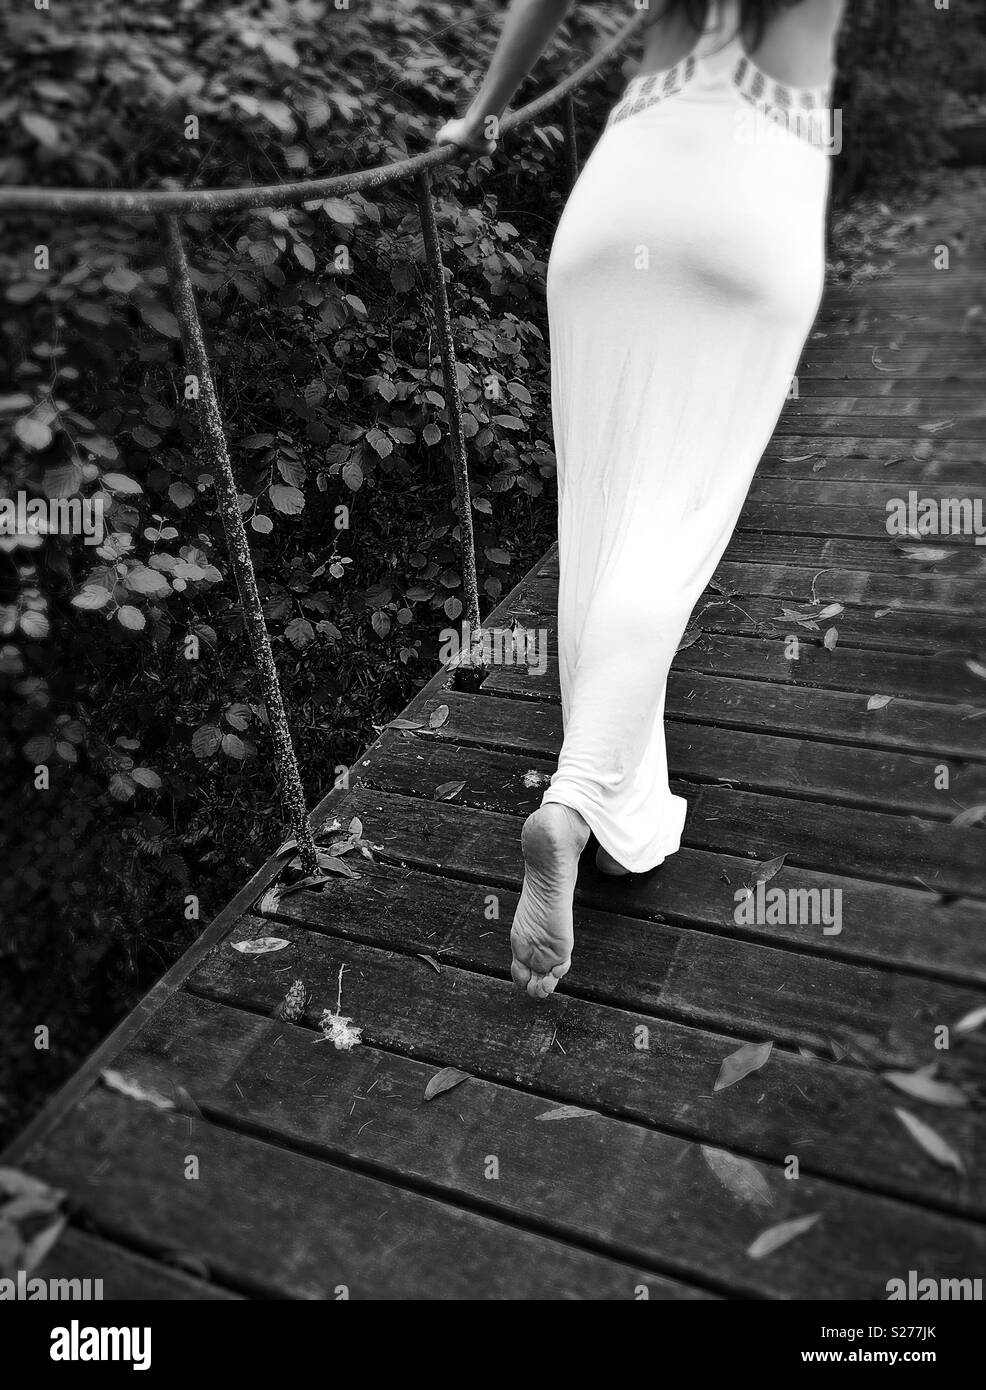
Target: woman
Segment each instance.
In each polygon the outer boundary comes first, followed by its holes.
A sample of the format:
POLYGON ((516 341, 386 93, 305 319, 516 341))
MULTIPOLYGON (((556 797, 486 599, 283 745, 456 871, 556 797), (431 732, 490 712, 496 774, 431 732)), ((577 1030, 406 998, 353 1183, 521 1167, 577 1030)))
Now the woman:
MULTIPOLYGON (((616 107, 566 206, 553 244, 547 278, 555 449, 558 463, 559 657, 564 733, 557 771, 522 833, 526 877, 511 932, 513 979, 535 999, 548 996, 570 967, 574 940, 572 902, 580 854, 593 833, 599 869, 613 875, 646 872, 679 848, 687 803, 669 790, 663 723, 667 674, 690 614, 728 544, 760 457, 775 427, 819 303, 824 277, 824 222, 829 183, 829 97, 843 0, 654 0, 641 69, 616 107)), ((476 154, 494 149, 497 118, 569 9, 567 0, 514 0, 485 80, 465 116, 444 126, 437 137, 476 154)))

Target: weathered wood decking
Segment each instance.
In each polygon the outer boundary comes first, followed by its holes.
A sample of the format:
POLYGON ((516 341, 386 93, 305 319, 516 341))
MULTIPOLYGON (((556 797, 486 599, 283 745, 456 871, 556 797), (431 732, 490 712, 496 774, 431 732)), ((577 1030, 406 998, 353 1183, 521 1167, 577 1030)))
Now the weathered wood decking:
MULTIPOLYGON (((935 1051, 935 1032, 986 1003, 986 830, 950 823, 962 809, 986 802, 986 672, 968 664, 986 658, 982 549, 970 537, 903 541, 886 535, 886 501, 908 495, 986 498, 983 320, 966 314, 984 298, 983 247, 969 247, 977 213, 973 200, 940 208, 891 279, 830 293, 803 363, 799 387, 762 465, 742 522, 669 683, 668 734, 672 773, 690 802, 684 848, 655 874, 613 884, 586 862, 579 885, 575 966, 558 994, 538 1007, 509 984, 507 934, 520 883, 519 828, 552 768, 560 737, 557 676, 500 666, 476 694, 447 689, 439 675, 403 716, 423 728, 389 728, 353 770, 352 787, 321 804, 321 820, 359 818, 379 854, 319 893, 295 892, 262 918, 255 904, 278 867, 269 863, 26 1134, 9 1159, 70 1192, 77 1214, 46 1272, 103 1275, 112 1296, 351 1298, 635 1298, 794 1297, 883 1299, 892 1277, 981 1277, 986 1249, 982 1089, 986 1029, 935 1051), (801 925, 735 925, 735 891, 752 882, 758 862, 788 856, 770 887, 843 890, 842 933, 801 925), (931 1064, 970 1095, 969 1106, 937 1107, 894 1088, 882 1074, 931 1064), (775 1043, 766 1067, 715 1093, 721 1061, 747 1041, 775 1043), (365 1031, 350 1053, 316 1042, 321 1011, 335 1006, 342 966, 342 1011, 365 1031), (818 1222, 770 1257, 751 1259, 747 1247, 768 1226, 812 1214, 818 1222), (906 1130, 895 1109, 914 1115, 952 1145, 964 1171, 935 1162, 906 1130), (106 1066, 179 1103, 175 1112, 125 1097, 98 1080, 106 1066), (764 1181, 759 1199, 742 1198, 719 1149, 748 1161, 764 1181), (271 1017, 294 979, 312 996, 296 1025, 271 1017), (232 943, 271 933, 292 943, 274 955, 241 955, 232 943), (450 1065, 472 1079, 425 1102, 428 1079, 450 1065), (782 611, 845 605, 810 629, 782 611), (932 269, 932 247, 953 246, 951 271, 932 269), (462 781, 453 801, 434 800, 436 787, 462 781), (802 643, 797 662, 784 650, 790 634, 802 643), (592 1115, 546 1118, 565 1105, 592 1115), (186 1178, 186 1156, 198 1156, 199 1177, 186 1178), (441 704, 450 712, 436 729, 427 720, 441 704)), ((555 571, 550 553, 491 620, 553 630, 555 571)))

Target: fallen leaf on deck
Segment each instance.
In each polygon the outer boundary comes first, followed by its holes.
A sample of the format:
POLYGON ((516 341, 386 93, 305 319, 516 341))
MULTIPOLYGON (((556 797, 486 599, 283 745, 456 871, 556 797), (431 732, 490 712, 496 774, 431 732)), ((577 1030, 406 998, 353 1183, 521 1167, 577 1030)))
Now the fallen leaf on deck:
POLYGON ((819 621, 826 620, 841 615, 845 610, 844 604, 834 603, 825 607, 817 616, 819 621))
POLYGON ((757 1205, 770 1206, 775 1202, 767 1181, 752 1162, 723 1150, 702 1145, 701 1152, 706 1163, 725 1188, 739 1200, 757 1205))
POLYGON ((424 721, 420 720, 414 720, 403 718, 398 718, 391 721, 383 727, 400 730, 416 730, 424 727, 424 721))
POLYGON ((351 878, 355 876, 354 871, 341 859, 324 851, 319 851, 317 857, 319 870, 323 873, 332 873, 351 878))
POLYGON ((280 857, 297 849, 297 840, 294 838, 290 838, 280 845, 275 853, 275 857, 280 857))
POLYGON ((101 1072, 101 1079, 107 1088, 138 1101, 150 1104, 163 1111, 171 1111, 177 1109, 174 1101, 134 1080, 130 1080, 117 1070, 108 1069, 101 1072))
POLYGON ((703 635, 702 629, 692 629, 685 631, 676 649, 677 653, 683 651, 696 644, 703 635))
POLYGON ((0 1167, 0 1191, 10 1197, 44 1197, 49 1194, 54 1194, 61 1198, 64 1194, 62 1190, 50 1188, 44 1181, 13 1167, 0 1167))
POLYGON ((441 974, 441 968, 437 961, 430 955, 423 953, 417 953, 419 958, 431 965, 435 972, 441 974))
POLYGON ((869 698, 866 707, 868 711, 873 711, 883 709, 891 703, 894 697, 883 695, 874 695, 869 698))
POLYGON ((363 826, 361 820, 357 817, 353 817, 349 824, 348 830, 350 835, 356 841, 362 838, 363 830, 363 826))
POLYGON ((244 954, 257 955, 279 951, 291 944, 287 939, 272 937, 258 937, 248 940, 232 943, 232 948, 244 954))
POLYGON ((754 891, 759 884, 765 884, 771 881, 782 869, 786 860, 786 853, 759 865, 755 876, 749 889, 750 892, 754 891))
POLYGON ((446 1067, 438 1071, 429 1079, 424 1092, 424 1099, 428 1101, 470 1079, 470 1074, 451 1067, 446 1067))
POLYGON ((531 789, 547 785, 551 779, 549 774, 539 772, 535 769, 531 769, 523 774, 523 784, 525 788, 531 789))
POLYGON ((788 1220, 765 1230, 749 1247, 747 1251, 748 1256, 753 1259, 762 1259, 774 1253, 787 1244, 803 1235, 820 1220, 821 1214, 817 1213, 805 1217, 788 1220))
POLYGON ((920 425, 919 428, 926 433, 938 433, 953 428, 957 422, 955 418, 951 418, 943 421, 920 425))
POLYGON ((839 637, 839 632, 837 628, 833 627, 828 629, 825 635, 823 644, 826 649, 830 651, 834 651, 837 645, 839 637))
POLYGON ((986 1006, 981 1006, 964 1015, 954 1026, 953 1031, 961 1036, 977 1031, 986 1023, 986 1006))
POLYGON ((934 1079, 927 1067, 912 1073, 896 1071, 884 1072, 884 1079, 898 1089, 918 1099, 931 1104, 952 1107, 965 1107, 969 1104, 968 1097, 955 1085, 934 1079))
POLYGON ((958 554, 958 550, 941 547, 928 547, 921 545, 913 546, 901 545, 897 548, 906 558, 925 563, 938 563, 949 560, 958 554))
POLYGON ((933 1159, 942 1166, 952 1168, 961 1174, 965 1172, 963 1163, 959 1155, 936 1131, 919 1119, 906 1111, 895 1107, 895 1114, 921 1148, 933 1159))
POLYGON ((969 660, 965 664, 970 672, 980 678, 986 679, 986 665, 978 662, 969 660))
POLYGON ((574 1106, 562 1106, 540 1113, 534 1118, 538 1121, 552 1121, 582 1118, 596 1118, 597 1112, 574 1106))
POLYGON ((465 781, 457 781, 444 783, 437 787, 433 793, 433 799, 440 801, 452 801, 465 786, 465 781))
POLYGON ((428 721, 429 727, 433 729, 437 729, 446 723, 450 714, 449 706, 443 704, 437 707, 431 714, 428 721))
POLYGON ((968 828, 981 824, 986 818, 986 804, 982 804, 964 810, 953 818, 951 825, 957 828, 968 828))
POLYGON ((279 885, 271 885, 264 893, 257 904, 257 912, 262 915, 275 913, 281 897, 281 889, 279 885))
POLYGON ((773 1041, 760 1044, 748 1043, 729 1055, 723 1061, 714 1088, 715 1093, 732 1085, 764 1066, 772 1053, 773 1041))
POLYGON ((878 619, 885 617, 896 610, 892 607, 875 610, 874 617, 878 619))

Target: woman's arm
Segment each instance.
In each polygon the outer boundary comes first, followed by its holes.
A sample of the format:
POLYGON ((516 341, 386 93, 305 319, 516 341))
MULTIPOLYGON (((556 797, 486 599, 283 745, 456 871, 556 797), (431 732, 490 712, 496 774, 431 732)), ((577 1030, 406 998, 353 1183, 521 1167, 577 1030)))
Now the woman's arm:
POLYGON ((499 119, 514 93, 535 64, 570 7, 571 0, 512 0, 504 24, 502 32, 485 78, 464 116, 446 123, 435 137, 438 143, 452 143, 473 152, 490 153, 495 146, 499 132, 499 119))

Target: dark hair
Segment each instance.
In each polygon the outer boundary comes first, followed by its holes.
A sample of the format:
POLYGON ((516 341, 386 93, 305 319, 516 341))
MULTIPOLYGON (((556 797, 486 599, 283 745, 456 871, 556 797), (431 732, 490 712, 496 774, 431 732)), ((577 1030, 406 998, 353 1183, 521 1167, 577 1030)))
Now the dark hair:
MULTIPOLYGON (((759 44, 768 21, 782 9, 798 4, 802 0, 741 0, 741 24, 744 29, 751 28, 755 36, 755 46, 759 44)), ((709 7, 708 0, 663 0, 658 13, 658 17, 679 12, 685 15, 690 25, 697 31, 702 31, 709 7)))

